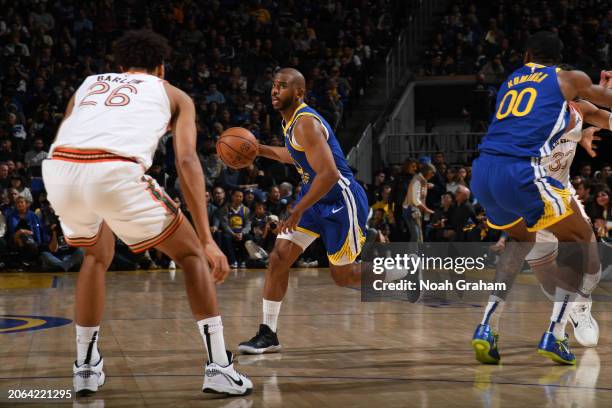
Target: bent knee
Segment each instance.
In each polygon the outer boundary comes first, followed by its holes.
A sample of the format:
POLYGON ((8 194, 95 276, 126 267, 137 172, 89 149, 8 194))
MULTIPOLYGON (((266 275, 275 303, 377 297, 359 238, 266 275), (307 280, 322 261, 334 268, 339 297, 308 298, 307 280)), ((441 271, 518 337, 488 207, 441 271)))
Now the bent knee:
POLYGON ((273 270, 276 268, 290 267, 292 263, 287 254, 285 254, 281 251, 275 248, 269 255, 269 263, 273 270))

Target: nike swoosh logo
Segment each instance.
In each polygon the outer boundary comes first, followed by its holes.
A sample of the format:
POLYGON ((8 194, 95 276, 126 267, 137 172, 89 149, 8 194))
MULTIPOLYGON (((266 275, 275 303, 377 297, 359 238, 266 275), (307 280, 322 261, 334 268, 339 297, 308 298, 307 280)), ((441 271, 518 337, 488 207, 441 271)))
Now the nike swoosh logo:
POLYGON ((345 207, 343 206, 341 207, 336 209, 332 209, 332 213, 334 214, 343 209, 345 207))
POLYGON ((570 315, 570 320, 576 329, 578 327, 578 323, 573 320, 573 317, 572 319, 570 315))
POLYGON ((226 376, 229 377, 230 380, 234 382, 237 386, 243 386, 243 382, 242 379, 239 378, 238 380, 235 379, 229 375, 226 376))

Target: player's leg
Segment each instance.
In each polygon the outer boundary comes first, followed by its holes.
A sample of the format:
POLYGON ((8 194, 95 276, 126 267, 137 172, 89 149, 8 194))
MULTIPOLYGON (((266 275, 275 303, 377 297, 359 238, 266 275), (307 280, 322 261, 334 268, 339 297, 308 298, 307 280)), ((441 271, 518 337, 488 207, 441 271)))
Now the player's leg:
POLYGON ((192 313, 196 321, 204 343, 207 354, 207 364, 203 388, 203 392, 237 395, 244 395, 250 393, 252 389, 252 382, 234 369, 232 353, 226 350, 223 332, 223 327, 217 301, 215 285, 199 239, 195 231, 189 222, 183 220, 172 234, 154 246, 171 258, 182 268, 185 278, 185 285, 188 299, 192 313))
POLYGON ((559 270, 555 292, 555 300, 550 324, 547 331, 543 335, 538 348, 539 353, 561 364, 576 364, 576 359, 569 349, 569 342, 565 331, 565 327, 572 307, 580 296, 588 297, 599 281, 601 270, 594 235, 590 225, 584 218, 576 201, 565 191, 556 191, 570 197, 564 203, 564 211, 562 216, 546 227, 553 233, 561 243, 561 250, 563 257, 558 259, 559 270))
POLYGON ((122 182, 116 184, 109 181, 112 191, 99 191, 99 200, 105 200, 100 210, 105 220, 122 241, 126 243, 133 252, 141 253, 149 249, 156 248, 170 257, 183 268, 187 295, 191 310, 203 339, 207 360, 203 391, 235 395, 242 395, 250 393, 252 389, 252 382, 234 369, 231 352, 226 351, 223 333, 223 326, 217 303, 215 287, 199 238, 176 204, 159 186, 151 177, 143 175, 139 166, 132 166, 128 164, 121 168, 122 182))
POLYGON ((557 238, 561 243, 574 242, 579 243, 579 245, 572 245, 562 244, 566 256, 564 257, 569 261, 567 266, 574 270, 575 274, 582 277, 578 290, 582 294, 586 296, 590 295, 597 285, 601 277, 601 265, 598 251, 596 243, 596 238, 591 225, 584 216, 584 211, 580 205, 573 196, 570 203, 572 211, 570 215, 554 224, 547 227, 557 238), (569 251, 574 256, 569 256, 569 253, 565 251, 569 251))
POLYGON ((254 337, 239 344, 239 351, 246 354, 258 354, 276 352, 280 351, 282 347, 277 337, 277 324, 282 302, 288 287, 288 281, 289 269, 302 253, 316 238, 314 233, 303 230, 289 233, 281 233, 277 238, 274 248, 269 256, 269 262, 265 277, 262 302, 263 316, 263 321, 254 337))
POLYGON ((80 396, 86 396, 94 393, 105 383, 105 374, 103 370, 104 362, 98 348, 98 343, 100 335, 100 325, 103 315, 105 300, 105 274, 113 259, 115 240, 113 233, 106 224, 102 223, 95 245, 85 247, 85 254, 77 277, 75 301, 76 305, 76 315, 75 319, 76 327, 77 358, 73 367, 74 376, 73 381, 75 392, 80 396))
MULTIPOLYGON (((546 297, 553 302, 555 302, 556 290, 558 286, 566 290, 572 289, 566 283, 568 279, 566 266, 560 268, 557 264, 557 256, 556 239, 553 234, 545 231, 538 231, 538 241, 526 260, 540 283, 541 288, 546 297), (549 245, 551 242, 546 242, 540 243, 540 236, 542 232, 545 232, 553 238, 555 242, 554 246, 549 245)), ((568 305, 569 313, 569 319, 572 324, 574 332, 574 336, 579 343, 586 347, 593 347, 597 345, 599 336, 599 329, 597 321, 593 317, 591 313, 592 299, 578 295, 575 301, 568 305)), ((573 271, 569 273, 573 276, 573 271)))
POLYGON ((498 350, 499 330, 499 323, 505 304, 506 298, 523 264, 525 258, 532 248, 535 234, 528 231, 524 221, 521 219, 505 229, 513 242, 508 242, 496 265, 495 278, 495 283, 504 283, 504 290, 498 290, 491 293, 480 324, 476 328, 472 340, 472 346, 475 352, 477 361, 487 364, 498 364, 501 358, 498 350))
POLYGON ((104 383, 103 360, 97 347, 100 335, 100 324, 103 314, 105 294, 105 273, 112 260, 114 252, 114 236, 108 227, 85 200, 84 186, 96 182, 95 174, 91 172, 90 164, 74 163, 57 160, 44 160, 43 165, 43 176, 49 199, 60 219, 66 242, 72 246, 86 247, 84 259, 77 277, 75 307, 77 357, 73 365, 73 385, 77 395, 88 395, 97 391, 104 383))

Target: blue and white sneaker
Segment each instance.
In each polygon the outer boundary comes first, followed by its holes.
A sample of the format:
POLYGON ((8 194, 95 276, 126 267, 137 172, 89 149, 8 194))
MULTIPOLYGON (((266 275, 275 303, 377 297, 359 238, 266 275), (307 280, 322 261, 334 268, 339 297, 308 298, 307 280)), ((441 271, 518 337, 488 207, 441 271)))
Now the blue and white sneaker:
POLYGON ((489 324, 479 324, 474 333, 471 344, 475 352, 476 358, 478 361, 484 364, 499 364, 501 358, 498 349, 498 341, 499 335, 493 331, 489 324))
POLYGON ((564 340, 557 339, 552 332, 547 331, 543 335, 538 347, 538 353, 549 358, 555 362, 566 365, 576 365, 576 358, 569 347, 568 337, 566 333, 564 340))

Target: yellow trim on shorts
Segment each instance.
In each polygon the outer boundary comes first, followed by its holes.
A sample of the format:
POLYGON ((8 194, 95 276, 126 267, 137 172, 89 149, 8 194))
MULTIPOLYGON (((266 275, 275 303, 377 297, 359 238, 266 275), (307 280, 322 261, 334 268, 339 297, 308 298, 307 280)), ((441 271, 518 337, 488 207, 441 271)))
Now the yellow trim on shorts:
POLYGON ((539 231, 555 224, 574 213, 573 209, 571 207, 571 201, 572 195, 568 188, 562 189, 552 186, 550 186, 556 194, 557 193, 561 198, 563 203, 564 209, 563 213, 559 215, 556 215, 553 205, 546 197, 542 197, 544 204, 544 213, 534 226, 526 228, 531 232, 539 231))
POLYGON ((345 256, 349 259, 348 263, 352 263, 357 257, 360 254, 366 239, 360 227, 358 229, 359 233, 359 237, 358 239, 359 243, 359 247, 356 253, 352 253, 350 246, 350 231, 343 245, 340 250, 333 254, 327 254, 330 262, 335 265, 339 263, 345 256))
POLYGON ((314 237, 317 238, 321 235, 320 234, 302 227, 297 226, 294 230, 299 231, 306 234, 314 237))
POLYGON ((491 223, 489 219, 487 219, 487 223, 491 228, 501 230, 507 229, 512 227, 516 225, 522 221, 524 219, 521 217, 516 220, 508 224, 507 224, 500 226, 491 223))

